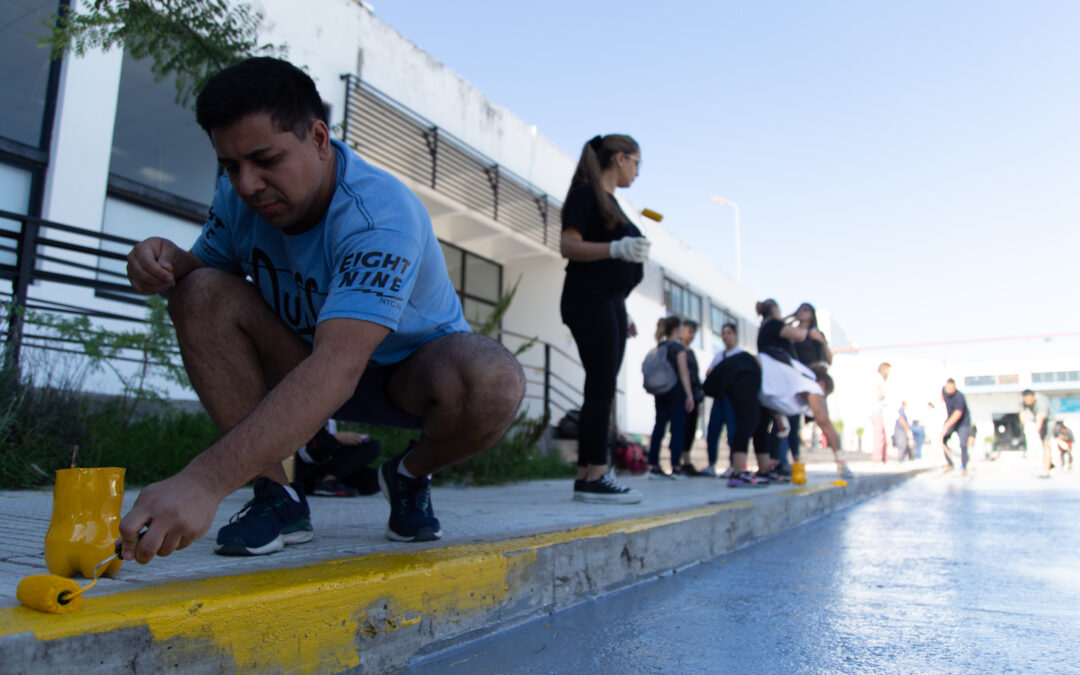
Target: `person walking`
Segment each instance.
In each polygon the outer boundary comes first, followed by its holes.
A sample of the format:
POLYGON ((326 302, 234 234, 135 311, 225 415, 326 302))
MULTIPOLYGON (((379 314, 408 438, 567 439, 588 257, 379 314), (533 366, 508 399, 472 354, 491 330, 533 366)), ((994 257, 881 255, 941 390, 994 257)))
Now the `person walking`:
POLYGON ((685 478, 680 461, 684 446, 683 438, 686 428, 686 416, 694 407, 693 393, 687 360, 687 350, 677 337, 682 321, 677 317, 668 317, 658 321, 655 337, 659 347, 666 349, 666 357, 677 375, 677 383, 668 391, 654 396, 656 415, 649 451, 650 478, 685 478), (670 452, 671 474, 665 473, 661 468, 659 462, 660 449, 669 422, 671 429, 670 452))
POLYGON ((585 373, 584 397, 579 423, 578 466, 573 499, 584 502, 637 503, 643 498, 640 492, 619 484, 609 471, 610 418, 616 390, 616 378, 624 357, 626 340, 636 334, 636 327, 628 320, 624 299, 643 277, 643 263, 648 259, 650 243, 620 207, 614 195, 616 188, 628 188, 637 176, 642 153, 636 141, 628 135, 613 134, 592 137, 584 146, 561 212, 562 228, 559 253, 568 260, 560 303, 561 318, 573 335, 585 373))
MULTIPOLYGON (((735 413, 730 399, 725 395, 713 398, 706 434, 707 450, 709 465, 703 470, 702 474, 716 476, 715 468, 718 458, 718 445, 721 433, 726 425, 729 450, 729 467, 719 476, 729 479, 735 470, 732 455, 736 421, 735 413)), ((706 374, 707 377, 724 359, 745 352, 737 343, 738 339, 737 326, 733 323, 724 323, 721 329, 721 338, 724 348, 718 352, 708 367, 706 374)))
POLYGON ((898 457, 898 461, 902 463, 906 459, 915 460, 915 456, 914 447, 915 443, 913 426, 908 422, 906 411, 907 406, 906 401, 902 401, 897 411, 897 419, 894 426, 893 437, 893 444, 897 449, 898 457))

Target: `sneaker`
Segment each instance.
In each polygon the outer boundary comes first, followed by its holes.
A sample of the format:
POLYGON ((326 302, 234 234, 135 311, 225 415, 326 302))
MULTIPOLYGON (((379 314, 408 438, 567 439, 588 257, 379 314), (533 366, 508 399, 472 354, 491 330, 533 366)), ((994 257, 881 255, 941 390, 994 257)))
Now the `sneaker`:
POLYGON ((426 478, 408 478, 398 473, 398 466, 414 444, 410 444, 409 449, 384 462, 377 473, 381 491, 391 507, 391 514, 385 530, 385 536, 392 541, 411 542, 438 540, 441 536, 440 523, 434 515, 430 495, 430 480, 426 478))
POLYGON ((717 478, 718 475, 714 467, 709 466, 702 470, 698 474, 699 476, 706 477, 717 478))
POLYGON ((694 477, 703 476, 702 472, 697 470, 692 464, 686 463, 688 464, 682 464, 680 468, 680 472, 687 477, 694 477))
POLYGON ((339 497, 355 497, 360 494, 357 490, 346 485, 335 478, 321 480, 317 483, 312 493, 312 496, 339 497))
POLYGON ((761 476, 756 476, 747 471, 743 471, 737 474, 733 474, 729 479, 727 485, 729 488, 742 487, 755 487, 768 485, 768 479, 761 476))
POLYGON ((838 473, 841 478, 845 480, 849 480, 854 478, 855 476, 848 465, 845 463, 838 467, 838 473))
POLYGON ((735 475, 735 471, 733 467, 730 466, 719 475, 719 478, 724 479, 730 479, 735 475))
POLYGON ((791 475, 786 475, 781 471, 779 467, 775 467, 767 473, 764 477, 767 478, 770 483, 791 483, 791 475))
POLYGON ((662 479, 666 480, 672 478, 672 475, 665 472, 658 467, 653 466, 655 467, 651 467, 648 476, 648 480, 657 480, 662 479))
POLYGON ((632 504, 640 502, 643 497, 642 493, 634 489, 623 486, 615 480, 613 474, 609 472, 596 481, 575 480, 574 493, 574 500, 589 503, 603 503, 632 504))
POLYGON ((215 552, 221 555, 245 556, 269 554, 280 550, 287 544, 305 543, 313 539, 313 528, 310 522, 310 512, 301 486, 297 483, 291 484, 301 501, 295 501, 281 485, 264 477, 258 477, 254 484, 254 497, 238 512, 231 517, 229 524, 221 528, 217 535, 215 552))
POLYGON ((687 480, 688 475, 682 471, 684 467, 677 467, 667 476, 671 479, 676 480, 687 480))

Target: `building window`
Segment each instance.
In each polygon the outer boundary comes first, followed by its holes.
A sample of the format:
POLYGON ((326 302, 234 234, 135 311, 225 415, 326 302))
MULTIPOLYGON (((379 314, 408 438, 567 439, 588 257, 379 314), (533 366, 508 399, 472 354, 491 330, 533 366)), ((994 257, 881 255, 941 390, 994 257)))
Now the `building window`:
POLYGON ((664 278, 664 302, 668 313, 679 317, 684 320, 691 320, 697 323, 699 327, 693 346, 700 348, 703 346, 702 329, 702 313, 703 303, 702 296, 692 291, 688 288, 668 278, 664 278))
POLYGON ((1048 372, 1032 373, 1032 383, 1076 382, 1080 380, 1080 371, 1058 371, 1054 372, 1048 372))
POLYGON ((718 337, 721 335, 722 328, 725 323, 730 323, 735 325, 738 331, 738 318, 725 309, 711 303, 710 312, 710 326, 713 333, 718 337))
POLYGON ((983 376, 969 376, 964 378, 964 384, 966 387, 975 386, 983 386, 994 385, 996 382, 996 377, 991 375, 985 375, 983 376))
POLYGON ((115 176, 201 206, 200 212, 211 203, 218 173, 216 157, 208 137, 196 122, 193 111, 176 103, 174 81, 171 77, 156 83, 150 69, 150 60, 136 60, 125 53, 122 67, 110 165, 110 189, 115 176))
MULTIPOLYGON (((0 210, 24 214, 28 213, 30 202, 33 175, 31 171, 0 163, 0 210)), ((17 243, 15 237, 21 229, 21 222, 5 219, 0 219, 0 266, 13 266, 17 264, 17 243), (2 233, 12 233, 10 237, 2 233)))
POLYGON ((49 50, 38 46, 34 35, 44 34, 47 30, 42 24, 43 20, 58 12, 60 4, 57 0, 14 0, 0 3, 0 81, 3 91, 0 101, 0 136, 34 148, 42 147, 51 68, 49 50))
POLYGON ((491 317, 501 296, 502 280, 502 266, 489 260, 482 258, 446 242, 440 242, 450 278, 462 304, 465 317, 474 328, 481 326, 491 317))

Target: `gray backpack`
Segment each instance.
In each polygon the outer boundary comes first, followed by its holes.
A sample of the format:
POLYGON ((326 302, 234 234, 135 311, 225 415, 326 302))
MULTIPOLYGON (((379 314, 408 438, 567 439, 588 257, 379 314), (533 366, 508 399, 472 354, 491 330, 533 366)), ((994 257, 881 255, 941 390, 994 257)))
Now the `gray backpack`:
POLYGON ((642 364, 644 387, 647 392, 654 395, 662 395, 672 390, 678 382, 678 376, 668 357, 668 343, 664 342, 648 352, 642 364))

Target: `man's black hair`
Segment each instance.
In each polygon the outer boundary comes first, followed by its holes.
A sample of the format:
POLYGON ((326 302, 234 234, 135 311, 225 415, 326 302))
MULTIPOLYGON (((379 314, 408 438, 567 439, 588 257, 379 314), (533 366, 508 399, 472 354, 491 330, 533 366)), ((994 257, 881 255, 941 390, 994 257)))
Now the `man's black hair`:
POLYGON ((1026 389, 1022 391, 1022 396, 1030 396, 1028 395, 1034 396, 1034 391, 1030 389, 1026 389))
POLYGON ((727 322, 722 325, 721 330, 726 327, 731 329, 734 334, 738 335, 738 329, 736 324, 732 322, 727 322))
POLYGON ((310 124, 317 120, 328 123, 325 109, 314 82, 308 75, 287 61, 268 57, 257 57, 247 59, 216 74, 209 80, 197 97, 196 106, 196 120, 208 135, 213 129, 230 126, 248 115, 266 112, 280 130, 292 132, 303 139, 310 124))

